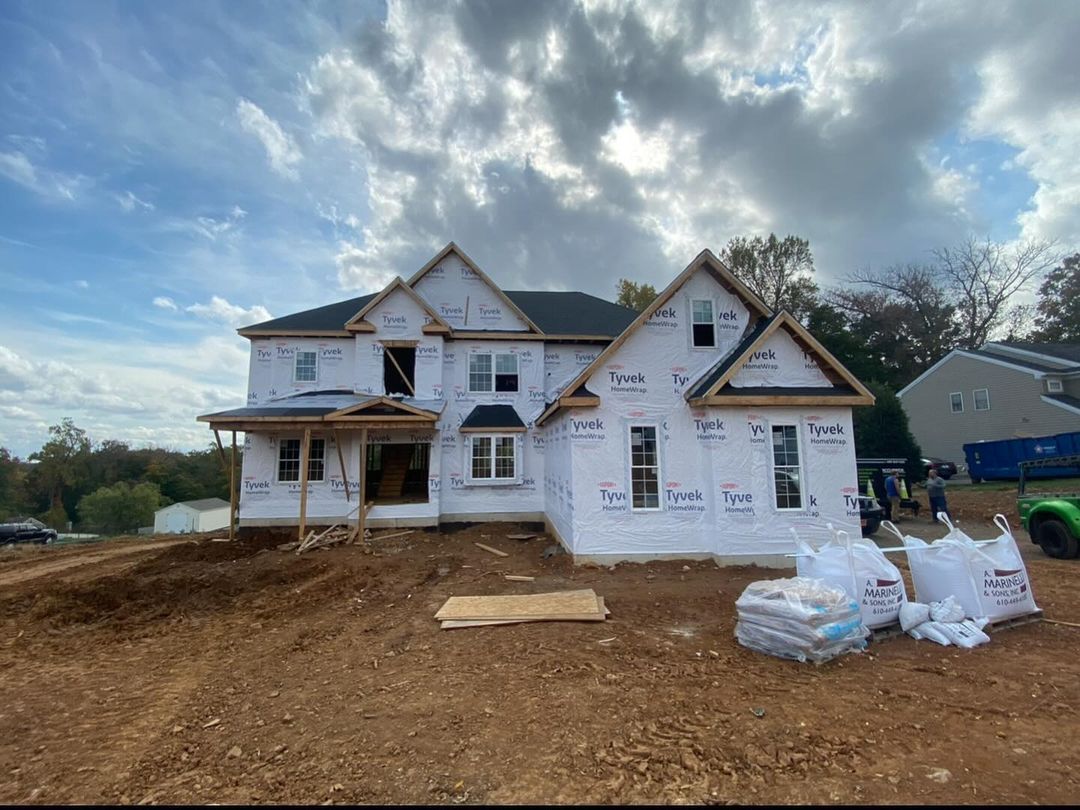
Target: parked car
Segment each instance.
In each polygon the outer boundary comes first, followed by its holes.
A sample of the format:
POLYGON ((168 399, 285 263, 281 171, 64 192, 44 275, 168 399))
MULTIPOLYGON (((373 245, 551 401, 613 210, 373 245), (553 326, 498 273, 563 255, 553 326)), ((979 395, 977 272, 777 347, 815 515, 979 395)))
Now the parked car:
POLYGON ((1032 542, 1037 543, 1048 556, 1059 559, 1070 559, 1080 556, 1080 492, 1043 494, 1027 494, 1025 489, 1032 472, 1038 475, 1040 468, 1049 468, 1053 466, 1080 466, 1080 455, 1073 455, 1019 462, 1018 509, 1022 525, 1028 532, 1032 542))
POLYGON ((923 457, 921 461, 924 476, 928 476, 930 469, 936 469, 940 477, 946 480, 951 479, 957 472, 957 465, 953 462, 933 457, 923 457))
POLYGON ((861 494, 859 497, 861 532, 863 537, 867 537, 873 534, 879 529, 882 522, 885 518, 885 510, 875 499, 861 494))
POLYGON ((31 517, 11 520, 0 525, 0 545, 26 542, 44 544, 57 541, 57 532, 39 521, 31 517))

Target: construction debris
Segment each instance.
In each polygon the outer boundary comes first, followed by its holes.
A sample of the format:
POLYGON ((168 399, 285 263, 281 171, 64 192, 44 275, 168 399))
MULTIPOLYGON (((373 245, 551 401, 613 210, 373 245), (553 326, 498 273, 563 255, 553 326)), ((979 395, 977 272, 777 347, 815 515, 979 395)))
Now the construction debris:
POLYGON ((474 545, 488 552, 501 557, 508 557, 509 554, 500 550, 484 544, 478 542, 474 542, 474 545))
POLYGON ((505 575, 505 579, 510 581, 523 582, 531 582, 535 580, 535 577, 530 576, 512 575, 505 575))
POLYGON ((406 536, 412 534, 416 530, 405 530, 381 535, 370 538, 375 541, 379 541, 397 537, 406 536))
POLYGON ((510 534, 506 535, 507 539, 521 541, 525 541, 533 539, 540 536, 534 533, 521 533, 519 534, 510 534))
POLYGON ((602 597, 598 597, 592 589, 527 595, 466 596, 449 598, 435 615, 444 629, 541 621, 604 621, 609 613, 602 597))
POLYGON ((340 543, 352 543, 358 533, 358 527, 352 528, 338 524, 326 529, 317 535, 312 529, 296 549, 296 555, 307 551, 340 543))

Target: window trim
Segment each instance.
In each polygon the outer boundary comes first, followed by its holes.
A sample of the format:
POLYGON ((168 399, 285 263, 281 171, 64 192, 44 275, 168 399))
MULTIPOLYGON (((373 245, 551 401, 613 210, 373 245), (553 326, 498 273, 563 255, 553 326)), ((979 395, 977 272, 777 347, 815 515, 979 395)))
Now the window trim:
POLYGON ((1059 379, 1047 379, 1047 393, 1063 393, 1064 389, 1063 381, 1059 379))
POLYGON ((522 443, 519 439, 520 433, 495 432, 469 433, 464 443, 465 461, 465 476, 466 484, 476 486, 505 486, 520 485, 523 477, 523 460, 522 443), (475 443, 479 439, 491 439, 490 461, 491 465, 491 477, 483 478, 478 478, 473 475, 473 454, 475 443), (514 473, 513 477, 495 477, 498 439, 509 439, 512 443, 513 449, 514 473))
POLYGON ((521 370, 520 357, 513 351, 481 350, 479 351, 469 351, 468 356, 468 362, 466 370, 468 393, 485 394, 521 394, 521 370), (490 389, 484 390, 473 390, 472 385, 472 360, 473 356, 487 356, 491 358, 490 389), (514 358, 516 370, 514 375, 516 379, 516 387, 514 391, 501 391, 497 390, 498 363, 497 356, 510 356, 514 358))
POLYGON ((317 383, 319 375, 319 350, 296 349, 294 356, 293 383, 317 383), (297 375, 299 360, 301 354, 313 354, 315 358, 315 375, 313 380, 300 380, 297 375))
MULTIPOLYGON (((711 298, 695 298, 691 297, 689 300, 690 320, 690 328, 691 348, 696 349, 717 349, 716 309, 715 300, 711 298), (707 324, 712 326, 712 344, 697 344, 695 338, 695 332, 694 327, 699 324, 695 319, 694 305, 699 302, 708 303, 712 314, 712 319, 707 324)), ((705 326, 705 321, 700 323, 705 326)))
MULTIPOLYGON (((805 456, 802 445, 802 435, 799 422, 769 422, 769 459, 771 476, 772 506, 778 512, 788 513, 803 512, 807 509, 807 492, 804 460, 805 456), (798 507, 779 507, 778 502, 778 494, 776 486, 776 476, 775 449, 772 443, 773 429, 779 427, 794 427, 798 457, 798 472, 800 504, 798 507)), ((782 465, 784 469, 790 469, 791 465, 782 465)))
POLYGON ((973 401, 973 410, 977 412, 987 412, 991 410, 991 403, 988 388, 982 388, 978 389, 973 389, 972 393, 973 401), (984 392, 986 399, 986 408, 978 408, 978 400, 976 396, 977 392, 984 392))
POLYGON ((955 414, 960 414, 965 412, 964 399, 962 390, 957 392, 950 392, 948 396, 949 397, 950 413, 955 414), (960 399, 959 403, 960 405, 959 409, 954 408, 953 397, 957 395, 960 399))
MULTIPOLYGON (((282 484, 295 484, 299 485, 302 479, 301 473, 302 471, 301 464, 303 457, 303 437, 286 436, 278 439, 275 468, 275 483, 282 484), (286 442, 297 441, 300 454, 297 460, 297 479, 281 479, 281 454, 286 442)), ((308 483, 323 483, 327 481, 327 438, 323 436, 312 436, 311 441, 313 446, 316 441, 321 441, 323 445, 322 460, 322 478, 313 478, 310 473, 312 459, 309 447, 308 466, 308 483)))
MULTIPOLYGON (((640 512, 645 513, 665 511, 665 506, 661 454, 660 449, 660 427, 658 423, 648 422, 628 422, 627 427, 627 459, 629 507, 631 512, 640 512), (657 507, 634 507, 634 489, 633 472, 636 468, 633 462, 633 447, 632 438, 634 428, 650 428, 654 430, 654 439, 656 447, 656 453, 657 507)), ((639 468, 645 469, 653 465, 646 465, 639 468)))

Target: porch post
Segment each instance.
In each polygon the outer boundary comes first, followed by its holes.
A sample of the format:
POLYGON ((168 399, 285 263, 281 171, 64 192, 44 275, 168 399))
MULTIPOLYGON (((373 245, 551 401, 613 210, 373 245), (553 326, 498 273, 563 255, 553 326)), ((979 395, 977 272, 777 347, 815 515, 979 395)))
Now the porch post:
POLYGON ((335 430, 334 432, 335 440, 344 489, 347 502, 350 500, 348 482, 341 441, 342 437, 341 431, 335 430))
POLYGON ((237 446, 236 431, 232 431, 232 448, 230 462, 230 508, 229 541, 235 540, 235 527, 237 515, 238 499, 236 476, 236 464, 237 446))
POLYGON ((311 428, 305 428, 303 441, 301 449, 300 476, 300 484, 301 488, 300 499, 299 532, 299 542, 303 542, 305 536, 309 457, 310 450, 311 428))
POLYGON ((358 537, 362 542, 364 538, 366 511, 366 484, 367 450, 367 427, 361 428, 360 455, 359 486, 359 512, 358 537))

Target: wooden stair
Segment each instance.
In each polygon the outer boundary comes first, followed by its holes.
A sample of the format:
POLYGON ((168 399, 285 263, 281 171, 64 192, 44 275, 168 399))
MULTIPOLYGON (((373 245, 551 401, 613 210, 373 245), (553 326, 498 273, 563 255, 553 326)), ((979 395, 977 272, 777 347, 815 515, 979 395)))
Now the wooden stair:
POLYGON ((384 445, 382 452, 382 473, 377 497, 382 498, 396 498, 401 496, 406 477, 415 447, 409 443, 401 445, 384 445))

